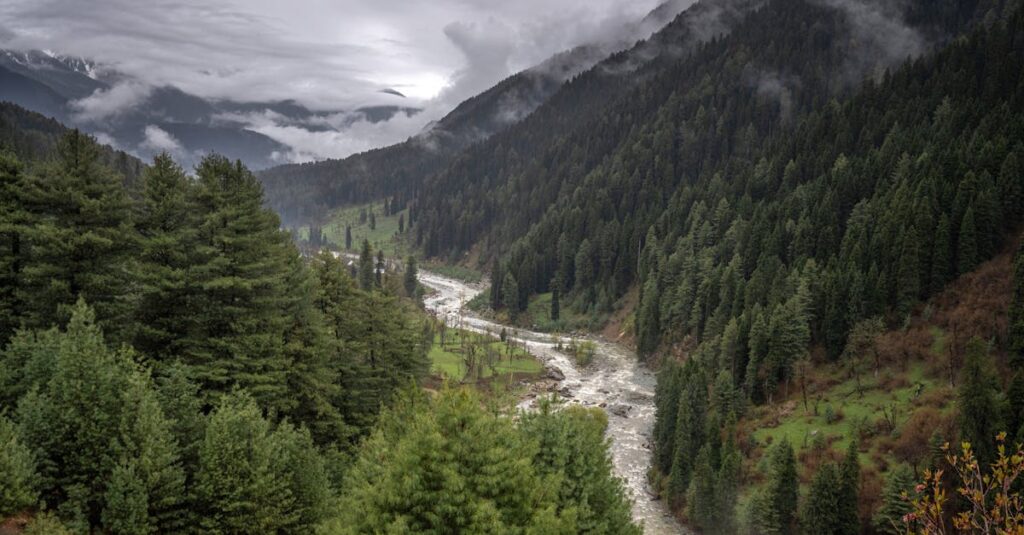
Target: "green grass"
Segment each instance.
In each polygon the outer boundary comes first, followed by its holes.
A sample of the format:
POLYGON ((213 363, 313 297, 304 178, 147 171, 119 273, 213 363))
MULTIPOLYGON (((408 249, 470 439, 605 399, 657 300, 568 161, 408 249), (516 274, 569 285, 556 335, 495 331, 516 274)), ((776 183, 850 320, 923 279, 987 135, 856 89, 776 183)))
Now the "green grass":
MULTIPOLYGON (((408 254, 409 250, 407 239, 409 233, 407 209, 390 216, 384 216, 383 201, 350 206, 335 210, 331 215, 328 223, 323 226, 323 232, 327 240, 335 245, 341 251, 345 246, 345 226, 352 226, 352 252, 358 252, 364 239, 369 240, 375 251, 382 249, 388 257, 401 258, 408 254), (371 229, 368 215, 365 222, 360 223, 360 212, 364 209, 375 214, 375 227, 371 229), (399 234, 399 217, 405 217, 405 235, 399 234)), ((309 226, 298 229, 300 238, 308 238, 309 226)))
POLYGON ((468 308, 486 317, 491 318, 503 323, 510 323, 539 332, 549 333, 553 332, 598 331, 607 321, 609 317, 608 313, 595 312, 579 313, 571 303, 561 302, 559 320, 552 320, 550 315, 552 295, 550 292, 531 296, 526 310, 518 314, 514 321, 509 318, 507 311, 503 310, 495 311, 490 308, 490 298, 489 291, 485 291, 467 303, 468 308))
MULTIPOLYGON (((904 378, 900 387, 889 387, 881 381, 891 371, 883 370, 877 380, 868 364, 861 371, 861 393, 858 389, 856 378, 843 376, 841 381, 822 393, 808 396, 808 407, 806 411, 799 395, 790 395, 796 404, 792 411, 779 417, 777 426, 767 422, 752 434, 759 444, 775 443, 786 438, 798 451, 811 446, 815 431, 831 441, 833 450, 843 451, 861 425, 874 427, 877 422, 883 419, 883 410, 895 408, 898 415, 897 425, 903 422, 914 410, 914 401, 920 384, 922 394, 937 386, 934 381, 925 377, 924 364, 915 362, 907 371, 898 373, 904 378), (842 416, 829 422, 826 416, 829 406, 834 414, 842 416), (817 414, 815 414, 815 403, 817 399, 817 414)), ((799 388, 795 383, 790 389, 799 388)))
POLYGON ((475 346, 476 355, 484 355, 489 350, 498 357, 493 368, 484 364, 478 368, 481 372, 481 379, 492 379, 505 382, 512 373, 518 376, 540 374, 543 370, 542 364, 535 358, 520 346, 506 344, 499 339, 455 329, 448 329, 445 338, 445 344, 441 344, 440 335, 436 334, 429 354, 432 374, 446 377, 450 380, 471 383, 477 382, 477 374, 467 378, 465 356, 470 346, 475 346))
POLYGON ((464 266, 443 264, 435 262, 430 262, 422 264, 422 268, 446 277, 470 283, 479 283, 483 278, 483 274, 476 270, 464 266))

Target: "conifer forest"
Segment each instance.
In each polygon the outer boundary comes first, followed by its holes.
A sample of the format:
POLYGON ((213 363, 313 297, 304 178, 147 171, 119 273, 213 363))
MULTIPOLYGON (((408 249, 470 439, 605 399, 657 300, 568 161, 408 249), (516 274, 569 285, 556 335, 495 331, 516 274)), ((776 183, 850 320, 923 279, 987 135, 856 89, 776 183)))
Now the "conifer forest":
POLYGON ((143 3, 9 0, 0 5, 0 535, 285 534, 1024 535, 1024 2, 1017 0, 550 0, 402 3, 297 1, 295 10, 265 0, 143 3))

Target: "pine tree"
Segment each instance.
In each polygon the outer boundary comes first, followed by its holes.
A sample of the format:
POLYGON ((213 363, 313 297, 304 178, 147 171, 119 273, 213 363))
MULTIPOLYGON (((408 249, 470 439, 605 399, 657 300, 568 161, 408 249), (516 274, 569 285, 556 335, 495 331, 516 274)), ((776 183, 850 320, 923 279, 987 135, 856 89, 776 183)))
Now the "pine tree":
POLYGON ((765 520, 764 532, 771 534, 784 534, 793 532, 798 503, 798 482, 796 470, 796 463, 792 447, 784 440, 773 447, 769 459, 769 478, 767 486, 768 516, 765 520))
POLYGON ((137 474, 135 462, 128 461, 117 465, 114 469, 111 477, 111 481, 104 495, 105 504, 102 516, 105 531, 114 535, 131 535, 155 532, 156 527, 150 522, 146 489, 141 477, 137 474))
POLYGON ((385 261, 384 254, 383 250, 378 250, 377 254, 377 258, 375 268, 375 283, 377 288, 383 289, 383 280, 385 272, 385 261))
POLYGON ((404 213, 399 215, 398 224, 398 230, 399 234, 401 234, 405 232, 405 217, 404 213))
POLYGON ((552 294, 550 309, 550 319, 553 321, 558 321, 560 317, 560 293, 559 284, 556 279, 555 283, 553 283, 552 294))
POLYGON ((860 533, 860 523, 858 510, 860 483, 860 473, 858 453, 856 440, 851 439, 848 448, 847 453, 842 463, 839 467, 839 501, 836 513, 838 533, 842 535, 856 535, 860 533))
POLYGON ((210 416, 204 439, 199 450, 199 464, 195 487, 200 529, 208 533, 271 533, 297 522, 296 500, 288 481, 282 477, 284 470, 274 465, 283 461, 275 456, 280 453, 270 439, 271 431, 270 423, 265 420, 251 397, 235 392, 224 397, 220 405, 210 416))
POLYGON ((292 286, 302 278, 299 255, 276 215, 264 207, 261 184, 240 162, 232 163, 222 157, 209 155, 197 168, 197 183, 193 190, 193 201, 199 222, 198 231, 197 261, 190 270, 199 291, 191 300, 190 306, 195 316, 195 324, 188 336, 180 342, 182 359, 201 386, 206 403, 211 404, 217 396, 237 385, 243 387, 263 405, 285 413, 294 407, 294 397, 289 391, 290 332, 306 294, 292 286))
POLYGON ((577 510, 576 525, 578 532, 639 534, 639 529, 632 522, 630 506, 623 483, 615 476, 606 438, 607 416, 602 410, 571 405, 557 411, 551 399, 542 399, 538 411, 523 414, 520 423, 520 433, 529 440, 535 440, 538 446, 532 464, 540 477, 556 481, 559 486, 557 497, 559 510, 577 510))
POLYGON ((716 507, 717 499, 715 492, 715 472, 712 466, 711 453, 706 444, 701 449, 694 463, 694 470, 687 496, 688 517, 707 533, 717 533, 719 524, 718 512, 716 507))
POLYGON ((919 251, 920 239, 915 227, 910 227, 903 238, 903 244, 897 269, 897 310, 900 315, 905 317, 911 312, 921 293, 920 284, 920 256, 919 251))
POLYGON ((820 467, 814 478, 808 491, 807 499, 804 506, 802 524, 804 533, 808 535, 838 535, 845 533, 840 516, 842 485, 841 478, 835 465, 831 463, 826 463, 820 467))
POLYGON ((203 437, 205 422, 198 387, 190 377, 188 368, 180 363, 180 361, 166 367, 162 376, 157 378, 156 394, 162 411, 169 425, 169 431, 177 445, 182 464, 186 467, 195 467, 198 463, 198 447, 203 437))
POLYGON ((113 344, 125 340, 130 323, 130 262, 136 240, 130 221, 129 206, 120 178, 101 163, 99 148, 92 138, 75 130, 60 141, 57 160, 41 167, 25 200, 26 205, 38 218, 25 234, 31 252, 25 262, 20 283, 16 291, 18 301, 26 305, 25 326, 32 328, 44 328, 67 321, 72 306, 80 296, 93 306, 99 321, 113 344))
POLYGON ((499 310, 503 305, 502 287, 504 282, 504 276, 499 262, 496 258, 492 264, 490 276, 491 285, 490 286, 490 305, 492 310, 499 310))
POLYGON ((734 433, 734 425, 730 424, 725 427, 726 440, 721 453, 721 461, 718 472, 715 487, 715 506, 717 518, 717 527, 716 532, 723 535, 728 535, 736 533, 736 523, 735 514, 742 461, 741 453, 735 444, 734 433))
POLYGON ((1005 430, 1000 411, 999 389, 990 368, 985 342, 977 338, 973 338, 968 342, 958 395, 961 436, 963 440, 971 444, 980 464, 985 467, 996 459, 995 436, 1005 430))
POLYGON ((909 466, 901 464, 889 471, 886 478, 881 498, 881 504, 873 519, 874 527, 878 532, 893 535, 901 535, 907 532, 903 520, 904 516, 912 511, 912 506, 904 496, 911 496, 916 482, 913 473, 909 466))
POLYGON ((404 275, 403 284, 405 291, 407 297, 413 298, 417 298, 418 284, 416 260, 414 256, 411 255, 406 258, 406 267, 404 275))
POLYGON ((485 409, 477 396, 465 389, 443 391, 434 399, 424 399, 420 393, 410 392, 385 416, 347 473, 344 493, 338 506, 339 516, 323 526, 323 533, 403 532, 412 533, 489 533, 576 532, 572 520, 574 507, 562 513, 554 507, 560 486, 558 478, 540 478, 532 463, 539 452, 537 444, 515 429, 512 420, 485 409), (562 515, 570 516, 565 524, 562 515))
POLYGON ((352 244, 353 242, 351 226, 346 224, 345 231, 345 250, 348 251, 352 249, 352 244))
POLYGON ((155 361, 158 367, 179 353, 180 343, 193 326, 194 314, 189 306, 192 294, 198 291, 190 282, 187 275, 193 261, 191 252, 196 245, 195 224, 187 197, 189 182, 182 170, 165 152, 155 158, 152 165, 143 172, 143 197, 135 223, 140 237, 140 248, 136 269, 136 276, 139 286, 134 318, 138 327, 133 340, 134 347, 155 361))
POLYGON ((519 288, 516 279, 510 271, 505 276, 502 288, 503 304, 513 318, 519 313, 519 288))
POLYGON ((952 240, 949 220, 947 215, 943 212, 936 231, 932 253, 930 283, 930 293, 934 294, 940 291, 952 278, 953 265, 952 240))
POLYGON ((16 426, 6 416, 0 415, 0 517, 5 518, 25 510, 35 505, 39 496, 37 487, 38 483, 38 478, 35 471, 35 458, 29 447, 20 438, 16 426))
POLYGON ((979 257, 977 241, 977 232, 973 207, 968 207, 962 219, 957 241, 957 265, 959 274, 963 274, 971 271, 976 267, 979 262, 979 257))
MULTIPOLYGON (((180 533, 190 528, 185 489, 185 472, 180 460, 179 445, 173 433, 173 423, 164 415, 157 395, 148 377, 141 374, 135 374, 130 379, 125 395, 126 405, 131 408, 121 418, 121 460, 114 472, 114 480, 117 481, 118 469, 130 471, 122 475, 126 478, 122 483, 126 486, 119 492, 134 494, 124 499, 137 500, 144 505, 145 521, 152 531, 163 533, 180 533), (135 478, 139 487, 135 488, 135 478)), ((103 524, 107 524, 108 516, 105 511, 103 524)), ((122 503, 120 507, 134 507, 134 505, 122 503)), ((115 518, 121 518, 122 514, 114 512, 115 518)), ((129 533, 134 530, 126 529, 122 533, 129 533)), ((106 496, 110 500, 110 488, 106 496)))
POLYGON ((373 290, 375 278, 373 256, 369 241, 364 239, 358 265, 358 274, 360 287, 365 291, 373 290))
POLYGON ((25 208, 25 197, 27 193, 27 178, 20 162, 12 155, 0 150, 0 347, 4 346, 19 326, 25 310, 17 290, 21 282, 26 253, 24 245, 26 226, 29 222, 29 215, 25 208))

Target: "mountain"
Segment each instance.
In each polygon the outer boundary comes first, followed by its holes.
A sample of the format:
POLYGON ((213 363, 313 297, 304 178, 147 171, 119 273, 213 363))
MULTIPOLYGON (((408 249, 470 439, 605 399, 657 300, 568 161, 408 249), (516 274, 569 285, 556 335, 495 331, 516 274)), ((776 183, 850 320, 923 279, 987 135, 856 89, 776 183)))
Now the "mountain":
MULTIPOLYGON (((233 159, 239 159, 252 168, 261 169, 288 161, 291 147, 253 129, 251 118, 269 115, 280 125, 298 125, 313 131, 334 128, 324 119, 337 115, 338 111, 313 111, 293 101, 269 102, 237 102, 226 100, 213 101, 192 95, 172 86, 148 87, 134 81, 122 74, 85 59, 64 56, 45 51, 8 51, 0 51, 0 100, 11 102, 95 134, 101 139, 146 159, 165 149, 187 168, 191 168, 204 154, 216 152, 233 159), (117 109, 93 109, 92 101, 120 90, 133 98, 117 109)), ((348 125, 359 120, 374 122, 385 121, 400 113, 415 114, 418 108, 396 104, 363 107, 344 113, 348 125)), ((399 101, 404 97, 396 95, 394 100, 399 101)))
MULTIPOLYGON (((68 133, 69 129, 56 120, 7 102, 0 102, 0 151, 9 151, 23 161, 32 161, 39 162, 46 161, 56 156, 56 148, 60 139, 68 133)), ((123 176, 125 187, 130 191, 137 191, 143 169, 145 165, 142 161, 123 151, 106 146, 100 146, 100 158, 103 163, 123 176)))
MULTIPOLYGON (((1024 15, 1019 1, 715 0, 698 3, 649 39, 572 78, 524 120, 468 148, 420 184, 410 202, 417 214, 412 240, 427 257, 473 261, 472 267, 491 270, 490 310, 525 327, 545 323, 562 332, 619 318, 614 333, 633 339, 642 358, 659 369, 651 488, 703 533, 875 533, 871 512, 880 512, 882 480, 897 481, 896 468, 905 462, 910 472, 947 465, 941 444, 970 442, 983 468, 998 457, 997 433, 1021 430, 1020 401, 1024 387, 1024 250, 1011 270, 1008 251, 1017 246, 1024 217, 1024 15), (749 497, 740 510, 735 496, 749 497)), ((899 490, 890 490, 886 507, 899 507, 899 490)))
POLYGON ((278 166, 259 173, 271 207, 280 214, 286 224, 299 225, 322 220, 332 209, 349 204, 393 196, 409 199, 428 176, 448 165, 455 156, 468 147, 484 140, 524 119, 556 93, 563 84, 616 51, 626 48, 665 25, 683 9, 691 4, 693 0, 669 0, 638 21, 625 23, 620 30, 601 42, 582 46, 557 54, 537 65, 509 77, 486 91, 463 102, 441 119, 428 125, 423 132, 399 144, 354 155, 344 159, 278 166))

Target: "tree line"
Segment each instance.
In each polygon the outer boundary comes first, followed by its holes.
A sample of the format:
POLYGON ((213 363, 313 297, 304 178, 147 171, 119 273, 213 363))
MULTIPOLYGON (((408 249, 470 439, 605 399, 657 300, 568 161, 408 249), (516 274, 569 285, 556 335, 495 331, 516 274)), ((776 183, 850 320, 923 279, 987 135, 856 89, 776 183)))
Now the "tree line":
MULTIPOLYGON (((433 340, 428 319, 405 294, 416 296, 415 262, 410 260, 405 281, 386 273, 367 243, 356 270, 328 252, 303 257, 275 215, 264 206, 261 184, 240 164, 211 154, 189 176, 165 154, 144 167, 136 194, 104 163, 101 147, 90 137, 73 130, 57 142, 52 158, 22 160, 7 151, 0 152, 0 475, 0 517, 28 513, 30 533, 255 533, 362 532, 339 519, 351 513, 343 504, 376 500, 378 529, 405 525, 406 512, 395 508, 395 499, 405 496, 406 465, 388 481, 359 481, 360 458, 379 460, 374 432, 402 444, 396 461, 436 453, 428 439, 443 431, 451 442, 449 465, 423 466, 422 481, 450 472, 452 466, 515 466, 515 474, 498 469, 469 489, 462 479, 440 480, 425 487, 419 499, 420 531, 446 532, 471 517, 480 532, 506 524, 513 533, 539 522, 568 530, 582 522, 614 534, 631 525, 628 500, 611 472, 601 422, 551 445, 585 450, 596 471, 588 482, 564 481, 565 492, 542 495, 571 468, 567 459, 544 461, 538 445, 544 438, 465 393, 446 391, 438 399, 464 399, 447 413, 417 391, 429 368, 427 353, 433 340), (486 428, 517 439, 460 454, 458 445, 475 440, 455 419, 487 419, 486 428), (494 485, 520 492, 522 502, 494 502, 494 485), (456 496, 464 511, 454 511, 436 496, 456 496), (414 422, 441 419, 446 427, 429 429, 414 422), (395 399, 418 399, 413 406, 395 399)), ((557 428, 568 415, 546 415, 557 428)))

